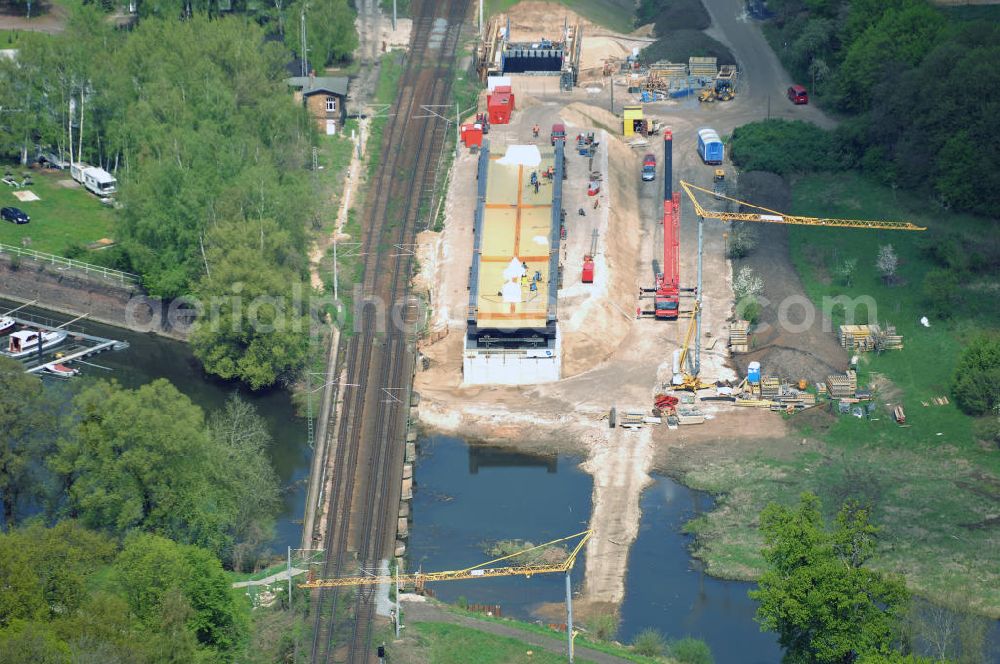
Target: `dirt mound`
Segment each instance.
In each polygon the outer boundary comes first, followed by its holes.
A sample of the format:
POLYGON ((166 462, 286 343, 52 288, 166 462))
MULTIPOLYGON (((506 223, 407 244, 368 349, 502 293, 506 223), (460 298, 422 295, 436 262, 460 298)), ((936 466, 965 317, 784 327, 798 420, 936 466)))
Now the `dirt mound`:
POLYGON ((637 13, 639 21, 653 23, 656 34, 663 35, 672 30, 690 29, 697 30, 707 29, 711 24, 711 19, 701 0, 661 0, 655 3, 645 2, 641 3, 637 13))
POLYGON ((659 38, 652 44, 643 50, 641 54, 642 61, 649 63, 660 61, 665 61, 686 63, 691 56, 713 57, 717 58, 719 64, 736 64, 735 57, 728 47, 707 34, 699 30, 674 30, 659 38))

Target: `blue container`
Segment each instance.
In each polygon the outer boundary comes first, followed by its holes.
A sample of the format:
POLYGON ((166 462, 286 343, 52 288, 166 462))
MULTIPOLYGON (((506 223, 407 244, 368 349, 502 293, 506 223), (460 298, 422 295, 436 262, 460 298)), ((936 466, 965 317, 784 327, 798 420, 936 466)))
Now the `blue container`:
POLYGON ((761 366, 759 362, 752 362, 748 364, 748 372, 747 376, 748 382, 755 384, 759 384, 761 380, 761 366))
POLYGON ((724 157, 724 146, 717 132, 710 128, 703 128, 698 130, 698 153, 706 164, 711 164, 715 165, 722 164, 724 157))

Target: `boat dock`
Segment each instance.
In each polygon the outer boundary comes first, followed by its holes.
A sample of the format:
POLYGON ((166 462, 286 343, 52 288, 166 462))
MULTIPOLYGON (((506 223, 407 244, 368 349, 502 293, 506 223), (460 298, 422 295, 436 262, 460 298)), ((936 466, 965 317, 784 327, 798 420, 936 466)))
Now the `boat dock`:
MULTIPOLYGON (((65 364, 83 360, 94 355, 110 350, 125 350, 128 346, 128 342, 88 334, 76 323, 86 317, 82 316, 67 322, 61 322, 41 316, 25 313, 8 316, 14 319, 17 330, 31 329, 46 332, 62 331, 67 334, 65 341, 50 348, 45 348, 40 352, 33 352, 29 355, 19 359, 25 367, 26 373, 33 374, 44 372, 51 364, 65 364)), ((6 336, 0 339, 0 354, 6 355, 6 336)))

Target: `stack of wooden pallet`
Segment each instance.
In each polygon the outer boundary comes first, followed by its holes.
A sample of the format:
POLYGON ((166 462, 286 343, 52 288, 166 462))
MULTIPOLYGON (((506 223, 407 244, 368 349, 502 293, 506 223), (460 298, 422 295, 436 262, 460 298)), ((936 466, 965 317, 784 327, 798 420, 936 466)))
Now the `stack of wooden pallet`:
POLYGON ((845 375, 831 375, 827 377, 827 386, 829 394, 832 398, 853 398, 857 387, 856 372, 849 370, 845 375))
POLYGON ((713 57, 689 57, 689 75, 709 79, 714 79, 718 73, 717 58, 713 57))
POLYGON ((902 335, 897 334, 895 327, 890 325, 886 327, 885 331, 877 331, 875 335, 875 343, 878 350, 899 350, 903 349, 903 339, 902 335))
POLYGON ((687 76, 687 69, 683 63, 673 63, 666 61, 660 61, 649 65, 649 73, 651 77, 655 77, 661 79, 666 79, 668 82, 674 79, 685 79, 687 76))
POLYGON ((776 377, 770 376, 763 376, 761 382, 761 395, 763 399, 772 400, 776 399, 781 394, 781 386, 779 381, 776 377))
POLYGON ((748 336, 749 322, 744 320, 738 320, 733 322, 730 328, 729 339, 729 345, 732 353, 746 353, 749 347, 748 342, 748 336))
POLYGON ((863 352, 903 349, 903 337, 897 334, 894 326, 887 326, 884 332, 877 323, 869 325, 840 325, 839 330, 839 340, 842 347, 849 351, 859 351, 863 352))

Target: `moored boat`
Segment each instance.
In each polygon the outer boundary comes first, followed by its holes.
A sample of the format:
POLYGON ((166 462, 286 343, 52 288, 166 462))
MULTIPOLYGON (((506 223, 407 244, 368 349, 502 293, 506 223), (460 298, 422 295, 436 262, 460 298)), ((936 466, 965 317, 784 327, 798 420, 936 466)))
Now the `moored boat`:
POLYGON ((17 322, 12 318, 8 316, 0 316, 0 335, 4 335, 13 330, 17 322))
POLYGON ((57 377, 66 378, 79 374, 79 370, 61 363, 55 362, 45 365, 46 372, 57 377))
POLYGON ((9 357, 16 359, 53 348, 63 342, 67 337, 67 333, 60 330, 42 331, 30 329, 13 332, 9 337, 7 350, 4 354, 9 357))

